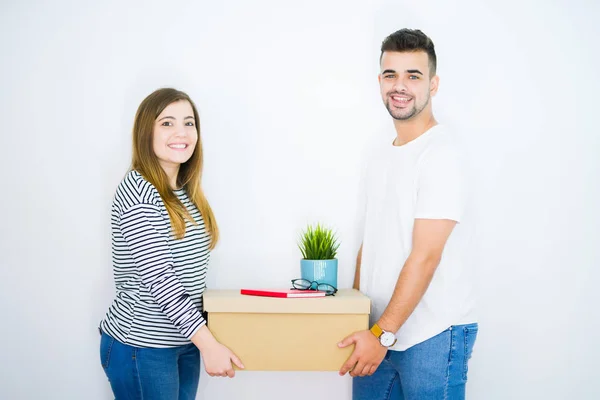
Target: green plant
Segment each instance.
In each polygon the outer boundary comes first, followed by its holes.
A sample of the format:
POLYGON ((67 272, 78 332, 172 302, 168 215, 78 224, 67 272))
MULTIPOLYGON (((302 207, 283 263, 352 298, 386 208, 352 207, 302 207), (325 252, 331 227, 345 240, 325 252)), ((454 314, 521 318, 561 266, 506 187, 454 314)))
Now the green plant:
POLYGON ((309 225, 301 234, 298 245, 304 259, 311 260, 326 260, 335 259, 339 245, 338 239, 331 229, 324 227, 319 223, 315 226, 309 225))

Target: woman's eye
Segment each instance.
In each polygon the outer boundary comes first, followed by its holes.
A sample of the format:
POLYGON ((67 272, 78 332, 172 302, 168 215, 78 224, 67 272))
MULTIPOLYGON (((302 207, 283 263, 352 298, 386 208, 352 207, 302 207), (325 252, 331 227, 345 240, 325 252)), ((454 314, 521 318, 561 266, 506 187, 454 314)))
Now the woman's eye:
POLYGON ((161 124, 163 126, 172 126, 172 123, 170 121, 166 121, 161 124))
POLYGON ((186 122, 186 126, 194 126, 194 122, 186 122))

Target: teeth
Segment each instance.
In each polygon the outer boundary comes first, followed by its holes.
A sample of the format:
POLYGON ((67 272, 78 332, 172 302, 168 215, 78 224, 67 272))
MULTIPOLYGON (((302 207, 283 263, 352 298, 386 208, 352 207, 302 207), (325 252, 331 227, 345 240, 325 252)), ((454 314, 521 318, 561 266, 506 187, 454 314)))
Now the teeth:
POLYGON ((171 144, 173 145, 169 145, 169 147, 177 149, 184 149, 188 146, 185 144, 171 144))
POLYGON ((397 97, 393 96, 392 98, 397 101, 409 101, 410 99, 411 98, 397 97))

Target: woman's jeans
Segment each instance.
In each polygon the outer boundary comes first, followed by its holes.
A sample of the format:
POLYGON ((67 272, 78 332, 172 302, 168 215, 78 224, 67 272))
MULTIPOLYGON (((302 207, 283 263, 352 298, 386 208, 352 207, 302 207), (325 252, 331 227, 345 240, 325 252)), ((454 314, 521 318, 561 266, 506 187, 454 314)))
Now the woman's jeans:
POLYGON ((353 378, 353 400, 465 400, 465 387, 467 379, 468 364, 478 332, 478 324, 463 325, 453 326, 445 331, 431 338, 404 351, 388 351, 383 361, 373 375, 364 377, 353 378))
POLYGON ((192 400, 196 398, 200 373, 200 353, 194 344, 169 348, 139 348, 124 344, 102 332, 100 348, 100 355, 102 366, 109 380, 116 400, 192 400))

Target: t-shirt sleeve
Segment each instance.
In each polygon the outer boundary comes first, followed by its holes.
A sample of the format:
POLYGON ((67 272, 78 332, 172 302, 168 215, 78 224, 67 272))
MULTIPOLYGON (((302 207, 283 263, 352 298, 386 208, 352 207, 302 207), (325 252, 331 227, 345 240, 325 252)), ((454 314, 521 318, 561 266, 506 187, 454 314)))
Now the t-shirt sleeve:
POLYGON ((172 253, 167 238, 160 232, 165 222, 158 207, 152 204, 135 204, 122 213, 119 223, 120 230, 132 255, 143 284, 148 287, 151 294, 162 310, 184 337, 190 339, 200 327, 206 323, 200 312, 193 302, 173 270, 174 262, 172 253))
POLYGON ((417 193, 415 218, 424 219, 447 219, 460 222, 466 206, 466 182, 465 171, 460 153, 453 147, 446 145, 431 149, 428 153, 424 155, 419 170, 417 180, 417 193))

